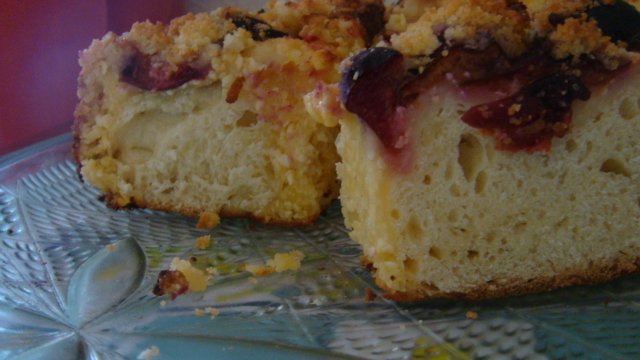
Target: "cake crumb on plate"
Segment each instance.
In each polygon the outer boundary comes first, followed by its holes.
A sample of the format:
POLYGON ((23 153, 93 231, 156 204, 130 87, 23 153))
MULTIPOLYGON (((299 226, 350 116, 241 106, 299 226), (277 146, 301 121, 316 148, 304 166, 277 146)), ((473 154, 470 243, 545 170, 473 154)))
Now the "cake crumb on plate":
POLYGON ((276 253, 273 258, 268 260, 266 265, 246 264, 245 270, 256 276, 262 276, 270 274, 277 271, 278 273, 290 270, 295 271, 299 270, 301 263, 305 256, 303 252, 298 250, 294 250, 286 253, 276 253))
POLYGON ((197 222, 196 228, 201 229, 212 229, 216 227, 219 223, 220 222, 220 218, 218 214, 213 212, 202 212, 199 217, 198 224, 197 222))
POLYGON ((211 236, 209 235, 205 235, 203 236, 197 237, 195 241, 195 247, 200 250, 204 250, 209 248, 211 244, 211 236))
POLYGON ((142 360, 150 360, 154 357, 160 356, 160 352, 158 347, 154 345, 144 350, 138 355, 137 359, 142 360))

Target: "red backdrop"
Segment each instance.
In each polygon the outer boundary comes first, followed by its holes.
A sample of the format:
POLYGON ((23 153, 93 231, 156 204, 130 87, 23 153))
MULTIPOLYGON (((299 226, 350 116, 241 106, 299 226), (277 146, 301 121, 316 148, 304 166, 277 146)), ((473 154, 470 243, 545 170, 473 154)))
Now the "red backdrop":
POLYGON ((128 30, 134 21, 147 19, 165 22, 183 12, 183 1, 159 0, 148 0, 126 1, 122 0, 82 1, 59 0, 0 1, 0 155, 70 130, 76 99, 76 82, 79 71, 78 52, 88 46, 92 39, 101 37, 108 31, 122 32, 128 30))

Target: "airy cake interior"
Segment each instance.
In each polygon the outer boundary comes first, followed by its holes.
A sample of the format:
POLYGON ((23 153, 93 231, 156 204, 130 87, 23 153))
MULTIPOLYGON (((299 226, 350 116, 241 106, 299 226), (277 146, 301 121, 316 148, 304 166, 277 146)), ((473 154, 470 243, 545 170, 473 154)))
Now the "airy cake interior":
POLYGON ((603 281, 622 272, 636 269, 640 245, 640 153, 640 88, 634 85, 640 82, 640 69, 636 68, 603 88, 589 100, 574 104, 573 127, 565 137, 553 140, 549 154, 519 152, 515 153, 497 150, 492 138, 460 121, 460 116, 474 103, 439 86, 421 95, 409 111, 411 120, 409 145, 413 160, 407 172, 400 172, 390 164, 376 136, 353 115, 342 121, 338 144, 342 160, 337 169, 342 182, 341 199, 347 226, 353 229, 352 237, 362 244, 365 258, 375 268, 377 284, 398 298, 418 298, 436 296, 484 297, 549 289, 569 283, 603 281))

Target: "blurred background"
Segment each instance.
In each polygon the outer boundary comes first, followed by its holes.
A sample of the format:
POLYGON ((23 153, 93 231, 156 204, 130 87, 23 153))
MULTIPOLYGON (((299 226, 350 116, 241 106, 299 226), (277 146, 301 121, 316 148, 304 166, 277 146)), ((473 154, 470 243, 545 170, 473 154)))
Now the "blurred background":
POLYGON ((249 0, 237 1, 193 0, 100 0, 82 1, 60 0, 9 0, 0 2, 0 156, 34 143, 70 131, 76 101, 77 76, 80 70, 78 63, 78 53, 89 46, 93 38, 100 38, 108 31, 119 33, 127 31, 135 21, 147 20, 167 22, 172 18, 188 12, 208 11, 222 5, 231 5, 254 9, 261 1, 249 0))

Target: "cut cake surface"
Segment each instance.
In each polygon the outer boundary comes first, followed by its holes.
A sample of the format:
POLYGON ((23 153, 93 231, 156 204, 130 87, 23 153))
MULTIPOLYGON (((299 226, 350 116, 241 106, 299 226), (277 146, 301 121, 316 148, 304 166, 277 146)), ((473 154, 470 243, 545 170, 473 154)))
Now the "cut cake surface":
POLYGON ((317 92, 306 99, 311 109, 318 100, 337 93, 348 112, 318 112, 328 124, 340 122, 338 176, 342 183, 340 195, 344 217, 353 239, 363 246, 363 263, 373 271, 376 282, 392 299, 415 300, 436 297, 479 299, 544 291, 571 285, 597 283, 640 270, 640 66, 635 39, 612 39, 612 30, 602 25, 609 11, 634 9, 627 4, 604 5, 594 2, 406 1, 393 8, 387 26, 388 41, 345 62, 341 88, 326 86, 332 91, 317 92))
POLYGON ((292 225, 312 222, 337 194, 335 163, 338 159, 334 143, 337 131, 318 124, 309 117, 302 102, 302 94, 311 91, 319 81, 330 82, 339 80, 338 64, 343 58, 366 45, 383 24, 384 8, 377 1, 355 2, 333 1, 270 2, 262 13, 248 13, 230 7, 209 13, 184 15, 168 24, 136 23, 130 31, 120 36, 110 33, 83 52, 80 59, 79 97, 74 128, 74 148, 82 177, 102 191, 108 204, 113 208, 140 207, 171 211, 193 216, 203 213, 219 213, 223 216, 247 216, 264 222, 292 225))

